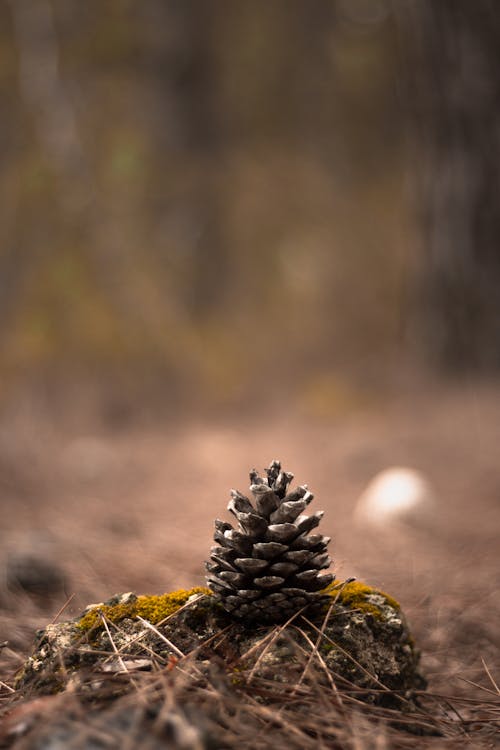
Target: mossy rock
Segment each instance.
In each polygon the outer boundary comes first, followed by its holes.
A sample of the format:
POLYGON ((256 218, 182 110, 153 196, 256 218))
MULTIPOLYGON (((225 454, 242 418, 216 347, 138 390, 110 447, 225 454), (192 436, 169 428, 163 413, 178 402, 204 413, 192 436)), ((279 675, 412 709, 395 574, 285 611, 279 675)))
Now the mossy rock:
MULTIPOLYGON (((319 680, 334 682, 340 687, 355 688, 362 699, 387 705, 410 700, 414 691, 425 687, 424 681, 418 671, 419 655, 399 604, 391 597, 361 582, 332 583, 325 591, 325 602, 320 608, 303 612, 285 626, 246 626, 244 622, 232 620, 208 589, 197 588, 156 596, 137 596, 131 593, 116 596, 104 603, 88 606, 81 616, 70 622, 49 625, 37 634, 35 649, 17 676, 17 689, 27 695, 45 695, 68 689, 68 685, 91 698, 98 675, 129 675, 133 673, 174 669, 185 658, 195 659, 197 671, 208 671, 214 663, 231 675, 236 687, 244 679, 282 681, 292 684, 314 673, 319 680)), ((116 683, 116 695, 130 690, 130 681, 123 680, 116 683)))

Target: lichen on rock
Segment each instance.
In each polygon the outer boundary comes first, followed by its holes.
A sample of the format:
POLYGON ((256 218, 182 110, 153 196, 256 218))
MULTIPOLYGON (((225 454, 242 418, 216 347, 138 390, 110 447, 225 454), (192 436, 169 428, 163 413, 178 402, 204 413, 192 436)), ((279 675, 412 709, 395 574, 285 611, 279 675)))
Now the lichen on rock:
POLYGON ((394 598, 383 592, 372 588, 363 583, 353 580, 349 580, 345 582, 336 581, 326 588, 325 592, 341 604, 360 611, 372 614, 375 618, 380 619, 388 615, 388 607, 395 611, 400 611, 400 605, 394 598))
POLYGON ((211 593, 202 587, 156 596, 137 596, 130 593, 114 597, 103 604, 93 605, 74 621, 51 625, 39 633, 35 649, 18 675, 17 688, 36 694, 47 694, 62 689, 69 679, 81 688, 89 689, 89 667, 92 681, 100 674, 153 671, 193 654, 200 669, 207 670, 213 659, 222 659, 240 680, 249 672, 256 678, 298 680, 304 668, 304 654, 310 661, 316 649, 332 679, 366 689, 370 700, 384 701, 384 692, 410 696, 412 690, 423 687, 424 682, 418 671, 418 654, 403 614, 397 602, 386 594, 359 582, 332 583, 325 591, 325 602, 320 610, 315 608, 297 615, 286 626, 256 625, 247 626, 226 613, 211 593))
POLYGON ((83 615, 79 620, 77 626, 82 632, 103 628, 103 616, 109 621, 115 623, 127 618, 143 617, 153 624, 157 623, 174 613, 191 598, 199 594, 208 594, 209 590, 203 587, 196 587, 189 590, 181 590, 161 595, 146 595, 138 596, 130 592, 126 594, 118 595, 107 602, 88 606, 83 615))

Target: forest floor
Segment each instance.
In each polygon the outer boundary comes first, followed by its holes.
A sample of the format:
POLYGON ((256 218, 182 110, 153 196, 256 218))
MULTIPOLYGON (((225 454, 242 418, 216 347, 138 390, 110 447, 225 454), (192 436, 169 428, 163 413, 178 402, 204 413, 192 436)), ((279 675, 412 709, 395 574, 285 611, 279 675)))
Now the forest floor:
POLYGON ((230 487, 247 491, 249 468, 261 470, 277 457, 299 484, 307 483, 315 495, 314 510, 325 510, 321 531, 332 537, 330 549, 338 579, 354 576, 393 595, 400 601, 422 654, 422 668, 432 692, 474 700, 500 698, 492 680, 500 681, 500 598, 498 590, 500 507, 500 387, 476 384, 463 387, 424 389, 325 420, 270 413, 250 417, 193 419, 115 429, 100 427, 77 430, 20 413, 0 423, 0 643, 7 641, 0 653, 1 698, 7 702, 14 673, 29 653, 35 630, 51 622, 70 595, 74 596, 59 619, 75 617, 87 603, 105 600, 116 592, 157 593, 204 584, 204 561, 210 548, 214 517, 225 517, 230 487), (438 502, 434 518, 426 527, 377 530, 359 529, 351 518, 357 498, 376 472, 396 464, 421 470, 434 487, 438 502), (50 561, 63 572, 67 583, 55 598, 41 601, 7 590, 7 561, 30 552, 50 561))

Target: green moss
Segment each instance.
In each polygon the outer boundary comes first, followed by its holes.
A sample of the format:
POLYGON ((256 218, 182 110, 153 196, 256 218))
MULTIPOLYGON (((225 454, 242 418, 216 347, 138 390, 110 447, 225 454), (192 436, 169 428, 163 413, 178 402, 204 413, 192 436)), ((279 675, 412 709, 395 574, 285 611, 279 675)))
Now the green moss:
MULTIPOLYGON (((154 625, 175 612, 187 602, 190 596, 197 594, 211 595, 211 591, 203 587, 196 587, 189 590, 180 590, 161 595, 144 595, 137 597, 131 597, 129 601, 118 603, 111 602, 93 608, 81 617, 76 626, 81 632, 86 633, 103 627, 101 613, 110 622, 117 623, 127 618, 133 618, 140 616, 154 625)), ((324 590, 334 601, 347 608, 371 614, 375 618, 380 619, 384 617, 383 605, 387 605, 399 612, 400 606, 397 601, 388 595, 363 583, 357 581, 346 583, 336 581, 324 590)))
POLYGON ((332 651, 335 647, 333 644, 329 643, 322 643, 320 647, 320 650, 324 653, 328 653, 332 651))
POLYGON ((143 617, 154 625, 172 614, 185 604, 192 595, 199 594, 211 594, 209 589, 202 587, 196 587, 189 590, 181 590, 161 595, 145 595, 137 597, 128 602, 119 604, 97 606, 85 614, 77 623, 77 629, 86 632, 102 626, 101 613, 108 620, 115 623, 127 618, 143 617))
POLYGON ((371 614, 378 619, 382 618, 384 614, 380 606, 377 602, 376 597, 381 597, 387 605, 398 611, 400 610, 400 605, 395 599, 383 592, 357 581, 346 583, 336 581, 325 589, 325 593, 329 594, 333 600, 346 607, 371 614))

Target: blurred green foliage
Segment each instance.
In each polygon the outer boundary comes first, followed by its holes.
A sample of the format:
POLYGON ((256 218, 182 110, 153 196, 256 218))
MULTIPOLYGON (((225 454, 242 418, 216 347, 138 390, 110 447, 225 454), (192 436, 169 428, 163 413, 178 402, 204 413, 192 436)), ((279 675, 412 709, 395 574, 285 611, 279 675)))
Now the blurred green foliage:
POLYGON ((343 382, 354 375, 364 382, 402 349, 408 275, 412 272, 412 246, 404 190, 405 170, 402 116, 396 97, 396 43, 389 3, 219 0, 161 0, 129 1, 14 0, 0 8, 0 72, 4 102, 0 233, 0 373, 5 389, 21 378, 90 377, 103 382, 156 378, 166 393, 221 404, 297 386, 312 409, 327 411, 346 399, 343 382))

